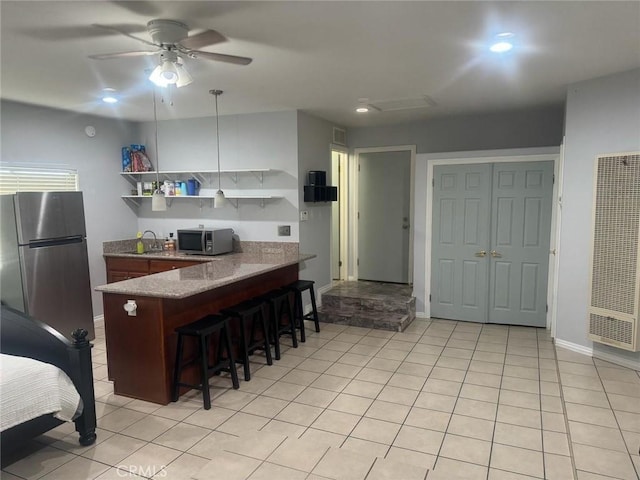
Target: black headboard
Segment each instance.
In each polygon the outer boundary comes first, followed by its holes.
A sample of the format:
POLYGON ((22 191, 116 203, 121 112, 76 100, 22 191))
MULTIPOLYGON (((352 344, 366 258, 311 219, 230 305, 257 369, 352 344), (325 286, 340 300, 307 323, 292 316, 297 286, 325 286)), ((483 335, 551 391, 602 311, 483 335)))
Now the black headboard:
POLYGON ((23 313, 3 305, 1 309, 0 326, 0 353, 26 357, 52 364, 63 370, 73 379, 74 375, 72 363, 68 351, 74 349, 74 344, 52 327, 23 313))

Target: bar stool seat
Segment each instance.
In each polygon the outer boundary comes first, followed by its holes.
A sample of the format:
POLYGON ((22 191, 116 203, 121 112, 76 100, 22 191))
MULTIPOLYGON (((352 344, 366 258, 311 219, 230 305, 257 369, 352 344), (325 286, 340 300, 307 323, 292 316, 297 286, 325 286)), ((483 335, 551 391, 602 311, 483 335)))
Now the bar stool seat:
POLYGON ((270 330, 270 337, 275 347, 275 359, 279 361, 281 357, 280 336, 284 334, 290 334, 292 339, 292 344, 294 348, 298 348, 293 307, 290 296, 290 291, 286 289, 275 289, 260 297, 268 306, 268 322, 270 330))
POLYGON ((179 397, 179 390, 181 386, 185 386, 196 389, 201 390, 203 394, 204 409, 209 410, 211 406, 210 394, 208 381, 210 374, 228 370, 231 376, 234 389, 238 389, 239 385, 231 343, 228 321, 228 317, 219 315, 209 315, 199 320, 175 329, 178 338, 172 396, 172 401, 176 402, 179 397), (183 367, 196 361, 200 361, 201 371, 201 383, 197 385, 181 382, 181 376, 183 367), (198 341, 198 357, 190 362, 183 364, 184 336, 196 337, 198 341), (210 338, 215 332, 219 332, 219 342, 214 365, 209 365, 209 348, 210 338), (228 356, 224 359, 222 354, 223 346, 226 350, 228 356))
POLYGON ((313 319, 315 326, 315 331, 320 332, 319 320, 318 315, 314 291, 314 281, 306 280, 298 280, 286 286, 286 288, 294 293, 294 309, 295 321, 300 331, 301 342, 305 342, 306 338, 304 322, 305 319, 313 319), (309 290, 312 308, 312 311, 305 315, 303 309, 302 293, 307 290, 309 290))
POLYGON ((249 355, 253 354, 255 350, 264 350, 268 366, 273 364, 269 341, 267 323, 263 311, 263 301, 249 300, 222 310, 222 314, 239 320, 240 324, 240 356, 235 362, 243 364, 245 381, 250 381, 250 370, 249 355), (263 337, 260 338, 256 335, 259 329, 263 337))

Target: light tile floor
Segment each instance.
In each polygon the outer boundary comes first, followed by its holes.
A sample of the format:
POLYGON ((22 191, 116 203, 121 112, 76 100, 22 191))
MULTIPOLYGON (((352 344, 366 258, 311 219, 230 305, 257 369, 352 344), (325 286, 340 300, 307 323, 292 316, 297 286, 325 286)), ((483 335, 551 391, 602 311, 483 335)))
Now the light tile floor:
POLYGON ((66 424, 29 443, 23 457, 2 470, 2 479, 111 479, 134 478, 175 479, 366 479, 479 479, 488 480, 548 478, 564 480, 637 479, 640 468, 640 373, 556 347, 543 329, 417 319, 403 334, 323 323, 319 334, 308 328, 308 340, 297 349, 289 348, 273 366, 265 366, 262 357, 254 357, 252 380, 232 391, 228 377, 212 378, 213 409, 203 410, 200 392, 190 392, 175 403, 161 406, 114 395, 107 378, 104 330, 98 329, 93 358, 99 429, 97 445, 87 448, 79 447, 72 424, 66 424))

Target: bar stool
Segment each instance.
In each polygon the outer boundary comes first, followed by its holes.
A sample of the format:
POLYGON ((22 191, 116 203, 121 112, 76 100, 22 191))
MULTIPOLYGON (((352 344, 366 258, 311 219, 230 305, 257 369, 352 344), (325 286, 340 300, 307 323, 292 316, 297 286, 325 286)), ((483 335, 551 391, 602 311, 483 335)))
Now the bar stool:
POLYGON ((179 397, 179 387, 185 386, 200 390, 203 394, 204 409, 208 411, 211 407, 210 393, 208 380, 210 374, 222 371, 228 371, 231 375, 233 388, 238 390, 239 384, 231 344, 231 340, 229 331, 228 318, 220 315, 209 315, 199 320, 175 329, 178 337, 172 396, 172 401, 176 402, 179 397), (201 383, 197 385, 188 384, 180 381, 183 367, 199 360, 201 364, 201 383), (198 337, 199 357, 190 362, 182 363, 184 336, 198 337), (216 361, 214 365, 209 365, 209 346, 210 336, 219 331, 219 342, 216 354, 216 361), (223 359, 222 354, 223 346, 227 352, 227 357, 223 359))
POLYGON ((275 356, 276 360, 280 360, 281 356, 281 351, 279 337, 284 334, 290 334, 292 338, 292 343, 294 348, 298 348, 293 307, 290 297, 290 291, 285 289, 277 289, 271 291, 259 298, 268 304, 269 322, 271 338, 275 347, 275 356), (282 321, 286 318, 286 322, 282 321))
POLYGON ((294 293, 294 304, 295 320, 301 332, 301 342, 305 342, 306 340, 304 321, 306 319, 314 319, 316 333, 320 331, 319 321, 313 286, 314 286, 314 281, 306 280, 298 280, 285 287, 294 293), (309 290, 312 308, 311 312, 305 315, 303 309, 302 294, 305 290, 309 290))
POLYGON ((227 309, 223 309, 221 313, 230 317, 239 319, 240 325, 240 346, 241 350, 240 354, 241 358, 237 358, 235 362, 243 364, 245 381, 250 381, 250 370, 249 357, 255 350, 259 349, 264 351, 266 356, 267 364, 272 365, 273 363, 269 341, 267 323, 263 311, 263 301, 248 300, 227 309), (257 329, 261 329, 262 338, 256 338, 257 329), (247 340, 247 330, 249 330, 249 336, 247 340))

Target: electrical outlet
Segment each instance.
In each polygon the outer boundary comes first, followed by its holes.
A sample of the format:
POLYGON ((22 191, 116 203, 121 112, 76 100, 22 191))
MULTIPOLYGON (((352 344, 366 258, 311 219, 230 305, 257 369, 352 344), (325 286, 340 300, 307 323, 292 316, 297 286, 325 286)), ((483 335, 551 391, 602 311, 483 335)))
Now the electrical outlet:
POLYGON ((300 221, 307 221, 309 217, 309 212, 305 210, 301 210, 303 211, 300 211, 300 221))
POLYGON ((288 225, 281 225, 279 226, 278 227, 278 236, 290 236, 291 234, 291 227, 288 225))

